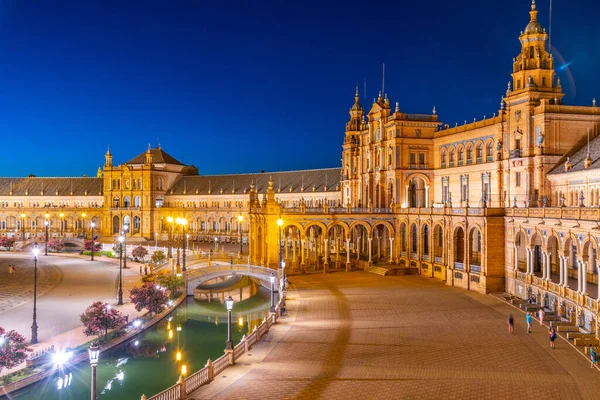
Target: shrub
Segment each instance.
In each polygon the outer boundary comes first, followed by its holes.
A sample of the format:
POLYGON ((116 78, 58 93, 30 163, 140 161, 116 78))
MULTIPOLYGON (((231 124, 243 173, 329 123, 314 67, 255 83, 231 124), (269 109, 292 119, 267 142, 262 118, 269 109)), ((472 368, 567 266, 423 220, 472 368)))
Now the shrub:
POLYGON ((158 281, 161 286, 167 289, 170 293, 170 297, 173 299, 177 297, 179 293, 178 289, 183 287, 184 281, 182 277, 171 273, 170 274, 166 274, 158 276, 158 281))
POLYGON ((15 242, 15 238, 2 237, 1 239, 0 237, 0 247, 4 247, 10 250, 11 249, 13 248, 15 242))
POLYGON ((94 253, 100 252, 102 249, 103 248, 102 243, 97 242, 93 240, 86 240, 84 244, 84 249, 90 252, 91 252, 93 248, 94 253))
POLYGON ((164 252, 160 250, 155 250, 157 251, 154 251, 151 257, 151 261, 155 264, 155 267, 157 265, 163 260, 167 258, 164 252))
POLYGON ((142 263, 143 262, 145 257, 148 253, 147 249, 146 248, 142 246, 138 246, 132 250, 132 256, 136 259, 141 259, 142 263))
POLYGON ((52 252, 61 252, 64 248, 64 243, 62 239, 52 239, 48 241, 48 250, 52 252))

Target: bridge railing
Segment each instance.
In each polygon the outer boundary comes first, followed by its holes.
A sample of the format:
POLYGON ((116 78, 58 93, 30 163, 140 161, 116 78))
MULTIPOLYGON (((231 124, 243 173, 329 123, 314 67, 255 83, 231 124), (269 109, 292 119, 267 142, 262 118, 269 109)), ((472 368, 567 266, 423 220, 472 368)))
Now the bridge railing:
MULTIPOLYGON (((196 285, 203 281, 208 280, 231 273, 232 275, 237 273, 258 278, 262 281, 268 282, 271 274, 274 274, 276 278, 276 283, 281 281, 280 271, 275 269, 247 264, 228 264, 224 265, 210 265, 212 266, 198 268, 188 271, 186 278, 188 287, 188 295, 192 295, 196 285)), ((270 288, 270 284, 265 287, 270 288)))
POLYGON ((213 362, 209 359, 205 367, 185 378, 181 376, 176 384, 154 396, 148 398, 144 395, 141 396, 141 400, 181 400, 186 399, 188 395, 214 380, 216 376, 229 367, 235 365, 235 361, 244 354, 266 334, 279 317, 282 305, 286 298, 282 296, 276 306, 275 313, 264 319, 260 326, 256 327, 248 336, 244 336, 240 342, 235 346, 233 350, 226 350, 226 353, 213 362))

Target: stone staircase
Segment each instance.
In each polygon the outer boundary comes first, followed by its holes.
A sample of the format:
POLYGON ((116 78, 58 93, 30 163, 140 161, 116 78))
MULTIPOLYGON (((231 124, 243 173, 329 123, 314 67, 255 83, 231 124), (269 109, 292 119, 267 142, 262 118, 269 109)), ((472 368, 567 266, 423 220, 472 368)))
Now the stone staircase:
POLYGON ((365 271, 383 276, 384 276, 388 275, 389 271, 387 268, 380 267, 374 266, 370 266, 364 269, 365 271))

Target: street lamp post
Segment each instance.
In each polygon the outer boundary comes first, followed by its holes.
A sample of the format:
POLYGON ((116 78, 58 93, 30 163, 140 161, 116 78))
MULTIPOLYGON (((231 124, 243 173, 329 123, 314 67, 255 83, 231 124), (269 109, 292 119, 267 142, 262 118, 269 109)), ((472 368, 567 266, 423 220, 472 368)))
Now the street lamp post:
POLYGON ((81 215, 82 219, 80 220, 82 221, 81 232, 82 237, 85 236, 85 219, 87 215, 84 211, 81 215))
POLYGON ((94 232, 95 224, 92 220, 91 224, 90 222, 91 232, 92 247, 91 252, 91 261, 94 261, 95 243, 94 236, 94 232))
POLYGON ((50 216, 47 212, 45 215, 45 219, 44 223, 45 227, 45 256, 49 255, 48 254, 48 250, 49 230, 49 224, 50 226, 49 218, 50 216))
POLYGON ((282 245, 282 228, 284 224, 284 220, 280 218, 277 220, 277 224, 279 228, 279 267, 281 270, 281 274, 282 284, 281 282, 282 290, 284 291, 286 290, 286 286, 285 281, 286 280, 285 273, 285 263, 283 262, 282 245))
POLYGON ((39 253, 39 249, 36 243, 32 250, 34 257, 34 289, 33 312, 33 322, 31 327, 32 331, 31 340, 31 344, 38 344, 38 330, 36 309, 37 307, 37 257, 39 253))
POLYGON ((91 368, 92 372, 91 373, 91 400, 97 400, 96 391, 96 368, 98 363, 100 351, 99 347, 94 344, 89 347, 88 351, 91 368))
POLYGON ((239 241, 240 246, 239 251, 239 255, 241 256, 243 255, 242 242, 242 227, 243 217, 244 216, 240 215, 237 217, 238 223, 239 241))
POLYGON ((64 227, 64 213, 60 212, 62 213, 59 214, 61 222, 60 229, 60 234, 61 238, 63 237, 64 227))
POLYGON ((119 236, 119 284, 118 297, 118 305, 122 305, 123 303, 122 279, 122 258, 123 249, 124 235, 120 235, 122 236, 119 236))
POLYGON ((168 254, 167 256, 169 259, 172 258, 172 239, 173 223, 174 221, 172 217, 168 215, 167 220, 168 222, 170 226, 169 225, 168 238, 168 254))
POLYGON ((275 281, 276 279, 274 274, 272 272, 269 278, 271 285, 271 304, 270 311, 271 313, 275 313, 275 309, 274 292, 274 287, 275 281))
POLYGON ((186 270, 186 265, 187 249, 189 249, 189 234, 186 234, 186 241, 184 242, 182 260, 182 270, 184 273, 187 269, 186 270))
POLYGON ((124 224, 123 229, 123 235, 122 233, 123 239, 124 254, 123 257, 123 269, 127 269, 126 263, 127 261, 127 256, 126 237, 127 233, 129 229, 129 225, 128 224, 124 224))
POLYGON ((25 241, 25 228, 26 214, 22 213, 21 216, 21 220, 22 236, 22 240, 25 241))
POLYGON ((225 301, 228 314, 228 333, 226 345, 226 350, 233 350, 233 346, 231 336, 231 315, 232 309, 234 302, 233 298, 229 295, 228 297, 225 301))

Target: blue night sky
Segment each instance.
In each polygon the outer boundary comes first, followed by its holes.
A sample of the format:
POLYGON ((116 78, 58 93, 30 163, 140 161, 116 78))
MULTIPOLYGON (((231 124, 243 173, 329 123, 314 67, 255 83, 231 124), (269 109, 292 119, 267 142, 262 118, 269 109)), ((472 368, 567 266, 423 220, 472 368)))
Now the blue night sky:
MULTIPOLYGON (((380 3, 349 1, 340 2, 316 1, 145 1, 104 0, 54 1, 4 0, 0 1, 0 129, 3 137, 0 176, 68 176, 95 175, 97 165, 103 165, 106 148, 109 144, 116 163, 124 162, 159 142, 166 151, 183 162, 196 165, 201 174, 210 174, 338 167, 348 110, 352 106, 355 86, 359 82, 363 107, 368 108, 380 89, 382 62, 386 64, 386 93, 404 112, 429 113, 435 104, 442 121, 451 125, 496 113, 510 77, 512 59, 521 50, 517 37, 529 21, 530 0, 476 1, 397 1, 380 3), (367 83, 367 99, 363 93, 364 79, 367 83)), ((600 4, 597 0, 553 0, 552 45, 569 66, 558 71, 567 94, 563 103, 591 105, 592 96, 600 99, 600 35, 597 30, 600 4)), ((547 28, 549 0, 538 1, 541 24, 547 28)))

